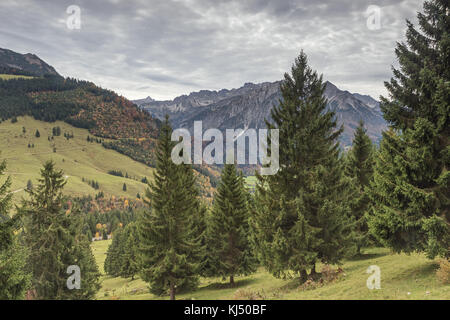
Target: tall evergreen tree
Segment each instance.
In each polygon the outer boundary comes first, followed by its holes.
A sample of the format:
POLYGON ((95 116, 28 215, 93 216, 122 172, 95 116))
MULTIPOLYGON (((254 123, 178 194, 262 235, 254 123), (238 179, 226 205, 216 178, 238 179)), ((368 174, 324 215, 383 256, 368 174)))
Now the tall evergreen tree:
POLYGON ((335 113, 326 111, 327 102, 323 95, 325 87, 320 76, 308 66, 306 55, 302 52, 293 65, 291 74, 285 74, 285 78, 281 86, 282 98, 278 107, 273 108, 271 114, 274 123, 266 123, 270 129, 279 129, 279 153, 280 169, 275 175, 263 177, 259 176, 256 193, 255 212, 252 219, 253 239, 261 261, 269 271, 279 278, 293 274, 306 280, 307 270, 311 269, 311 276, 315 275, 315 264, 319 261, 326 263, 338 263, 344 254, 348 238, 346 229, 351 225, 348 220, 349 210, 345 202, 347 185, 343 175, 342 162, 340 158, 339 146, 336 141, 343 128, 336 129, 335 113))
POLYGON ((154 182, 150 182, 146 194, 147 202, 149 209, 140 217, 139 228, 139 236, 141 244, 142 262, 142 278, 150 284, 151 291, 157 294, 162 294, 169 290, 171 300, 175 299, 176 291, 187 286, 192 287, 198 285, 198 275, 200 266, 201 250, 199 235, 194 233, 197 229, 194 225, 199 208, 198 199, 198 193, 195 189, 195 179, 191 168, 186 165, 176 165, 172 162, 171 153, 175 143, 171 141, 172 128, 170 126, 168 116, 161 128, 156 154, 157 158, 154 182))
POLYGON ((124 230, 125 239, 123 242, 124 250, 124 255, 122 260, 120 272, 120 276, 125 278, 130 277, 134 280, 135 275, 138 274, 140 265, 139 254, 139 243, 137 226, 134 222, 127 225, 124 230))
POLYGON ((122 229, 120 228, 113 233, 112 241, 108 248, 106 253, 106 257, 104 263, 104 270, 106 274, 117 277, 120 275, 121 268, 124 255, 125 246, 124 241, 125 235, 122 229))
MULTIPOLYGON (((23 299, 27 290, 29 289, 31 282, 31 275, 26 268, 26 260, 28 252, 20 242, 21 240, 19 237, 14 235, 14 231, 18 229, 18 223, 17 216, 11 219, 8 212, 11 205, 11 194, 9 191, 11 184, 11 180, 9 176, 0 186, 0 300, 12 300, 23 299)), ((6 169, 6 162, 0 162, 0 178, 6 169)))
POLYGON ((62 171, 56 171, 53 162, 49 161, 44 164, 38 186, 34 190, 28 191, 30 200, 24 200, 20 211, 24 218, 25 239, 30 251, 29 264, 33 274, 32 285, 36 293, 36 298, 41 299, 91 299, 100 288, 99 279, 100 275, 93 255, 90 248, 90 243, 82 231, 82 219, 80 211, 74 206, 68 214, 63 209, 63 204, 67 201, 61 192, 66 182, 62 171), (80 266, 81 273, 81 289, 68 290, 67 285, 67 268, 72 265, 80 266))
POLYGON ((420 30, 416 30, 412 23, 407 21, 406 43, 398 43, 396 53, 401 69, 393 69, 394 77, 385 84, 389 92, 389 98, 382 97, 381 108, 392 129, 383 134, 379 155, 376 160, 374 179, 371 189, 371 197, 375 204, 370 213, 368 222, 371 233, 383 243, 398 252, 424 251, 431 258, 439 255, 450 257, 450 125, 449 121, 450 113, 450 22, 449 15, 450 5, 447 0, 424 1, 424 13, 418 13, 420 30))
POLYGON ((252 253, 249 240, 249 210, 243 176, 237 173, 236 166, 231 164, 226 164, 222 172, 221 180, 214 198, 214 202, 211 219, 208 225, 208 238, 207 248, 213 262, 211 272, 213 276, 229 277, 230 281, 230 285, 234 286, 234 277, 240 275, 247 275, 256 271, 256 261, 252 253))
POLYGON ((369 137, 367 136, 363 121, 360 121, 359 125, 355 131, 351 150, 347 153, 345 168, 345 172, 348 177, 352 179, 352 185, 354 192, 350 194, 351 211, 355 221, 354 235, 353 236, 356 246, 356 253, 359 254, 362 247, 368 244, 369 236, 368 228, 366 218, 366 214, 369 208, 369 198, 367 189, 371 180, 373 175, 374 157, 374 147, 369 137))

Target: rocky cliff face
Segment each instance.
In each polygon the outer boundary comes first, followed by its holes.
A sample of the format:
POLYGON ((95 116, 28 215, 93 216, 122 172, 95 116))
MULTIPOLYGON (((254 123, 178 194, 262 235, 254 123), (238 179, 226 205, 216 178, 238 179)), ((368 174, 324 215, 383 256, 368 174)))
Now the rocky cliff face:
MULTIPOLYGON (((168 113, 174 128, 184 127, 192 130, 194 121, 203 120, 203 129, 216 128, 223 130, 232 129, 265 128, 265 119, 271 121, 270 112, 274 105, 278 105, 281 98, 280 82, 268 82, 259 84, 248 83, 238 89, 214 91, 205 90, 178 97, 170 101, 155 101, 141 102, 142 100, 135 101, 140 107, 146 110, 154 116, 161 119, 168 113)), ((340 139, 343 146, 347 147, 351 145, 354 130, 357 126, 360 119, 364 121, 369 135, 373 141, 378 142, 381 137, 381 132, 386 128, 386 124, 379 109, 379 103, 371 97, 340 90, 328 81, 326 85, 325 95, 328 100, 328 109, 335 111, 338 123, 344 125, 344 132, 340 139)))

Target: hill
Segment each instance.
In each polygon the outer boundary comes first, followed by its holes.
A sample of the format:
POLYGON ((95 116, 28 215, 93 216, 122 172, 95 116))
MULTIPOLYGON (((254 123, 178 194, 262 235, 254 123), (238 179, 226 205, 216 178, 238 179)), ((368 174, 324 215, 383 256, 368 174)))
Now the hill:
POLYGON ((62 121, 51 123, 36 120, 28 116, 18 118, 17 122, 5 121, 0 124, 0 161, 5 159, 8 165, 6 173, 12 177, 12 189, 15 194, 14 198, 16 202, 25 194, 24 190, 29 179, 35 184, 43 163, 48 160, 52 160, 56 163, 56 167, 63 170, 67 178, 67 184, 64 190, 68 195, 77 196, 90 195, 94 196, 102 190, 106 195, 122 196, 134 199, 139 191, 142 195, 146 187, 141 181, 142 177, 152 178, 153 168, 149 167, 115 151, 106 149, 100 143, 87 141, 89 130, 74 127, 62 121), (115 176, 107 173, 111 170, 120 170, 130 178, 115 176), (55 127, 60 127, 62 135, 51 138, 55 127), (94 189, 88 181, 98 181, 99 189, 94 189), (36 138, 36 130, 40 132, 40 137, 36 138), (127 191, 123 191, 124 182, 127 186, 127 191), (66 133, 74 138, 63 137, 66 133))
MULTIPOLYGON (((54 73, 36 72, 29 72, 25 65, 21 65, 21 69, 11 69, 10 64, 5 67, 0 64, 0 123, 23 116, 31 116, 35 119, 51 123, 62 121, 75 127, 88 130, 91 135, 101 139, 104 148, 114 150, 148 166, 155 166, 155 151, 156 142, 159 132, 160 121, 141 109, 132 102, 112 91, 101 88, 91 82, 68 78, 64 78, 54 73)), ((196 168, 203 193, 206 197, 211 197, 215 176, 202 168, 196 168)), ((0 49, 2 53, 2 61, 19 60, 21 55, 5 49, 0 49)), ((41 59, 41 66, 48 66, 41 59)))
POLYGON ((116 150, 148 165, 152 165, 154 161, 151 152, 154 148, 154 141, 158 134, 159 121, 140 109, 132 102, 114 92, 99 87, 91 82, 61 77, 53 68, 38 57, 31 54, 22 55, 7 49, 0 49, 0 120, 4 121, 11 118, 28 115, 32 116, 36 119, 51 122, 59 120, 69 123, 76 127, 88 129, 95 136, 114 139, 104 146, 116 150))
POLYGON ((56 70, 52 67, 35 55, 30 53, 24 54, 17 53, 13 51, 6 49, 0 48, 0 71, 2 68, 11 70, 17 73, 27 73, 32 75, 39 76, 50 75, 59 76, 56 70))
MULTIPOLYGON (((430 261, 422 254, 391 254, 387 248, 371 248, 365 250, 364 255, 356 259, 346 260, 341 267, 343 271, 337 279, 323 286, 313 283, 308 286, 301 287, 291 280, 278 280, 261 268, 255 274, 245 277, 239 277, 236 282, 237 288, 229 288, 221 278, 201 279, 201 285, 197 291, 178 294, 179 299, 211 300, 232 299, 248 300, 253 299, 297 300, 324 299, 337 300, 347 299, 368 300, 433 300, 450 299, 450 287, 439 283, 435 275, 438 265, 437 261, 430 261), (381 270, 381 290, 369 290, 365 284, 369 275, 365 272, 370 265, 378 265, 381 270)), ((92 243, 93 252, 102 275, 102 287, 97 295, 97 299, 132 300, 157 299, 168 299, 168 297, 158 297, 149 293, 147 284, 139 278, 134 279, 114 278, 104 275, 103 266, 107 248, 111 240, 92 243)), ((332 268, 337 269, 337 265, 332 268)))

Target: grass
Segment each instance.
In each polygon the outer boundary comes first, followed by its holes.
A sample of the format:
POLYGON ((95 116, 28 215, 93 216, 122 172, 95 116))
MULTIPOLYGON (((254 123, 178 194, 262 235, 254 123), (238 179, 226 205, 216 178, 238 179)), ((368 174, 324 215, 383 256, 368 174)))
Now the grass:
POLYGON ((4 80, 19 79, 31 79, 35 77, 30 76, 18 75, 2 74, 0 74, 0 79, 4 80))
MULTIPOLYGON (((430 261, 421 254, 392 254, 385 248, 371 248, 365 250, 364 255, 358 258, 345 261, 341 267, 344 271, 344 275, 337 280, 312 290, 302 290, 295 281, 277 279, 260 267, 254 275, 246 277, 238 277, 236 283, 237 287, 231 288, 221 278, 211 279, 201 279, 201 284, 198 290, 177 295, 177 299, 211 300, 234 299, 240 294, 236 291, 251 293, 257 293, 266 299, 306 300, 313 299, 317 300, 324 299, 339 300, 346 299, 383 300, 387 299, 412 300, 419 300, 450 299, 450 286, 446 286, 439 283, 436 278, 435 272, 438 266, 437 261, 430 261), (365 272, 370 265, 378 265, 381 270, 381 290, 369 290, 365 284, 369 275, 365 272)), ((97 295, 98 299, 142 300, 149 299, 168 299, 168 296, 160 297, 149 294, 148 285, 137 277, 135 280, 109 277, 103 273, 103 264, 107 248, 111 240, 93 242, 92 246, 95 257, 102 273, 102 287, 97 295)))
POLYGON ((29 178, 35 186, 43 163, 48 160, 53 160, 57 168, 63 170, 68 182, 63 192, 72 195, 94 195, 101 191, 107 195, 124 196, 130 198, 136 197, 137 193, 143 194, 147 186, 139 181, 145 176, 151 180, 153 169, 115 151, 103 148, 101 144, 87 142, 88 130, 76 128, 66 123, 58 121, 54 123, 41 122, 29 117, 19 117, 17 124, 7 121, 0 123, 0 161, 7 160, 7 174, 12 177, 12 188, 15 202, 19 201, 21 196, 25 195, 24 189, 29 178), (113 176, 107 173, 110 170, 121 170, 125 175, 126 171, 130 177, 136 177, 136 180, 113 176), (47 137, 52 135, 52 127, 60 126, 62 132, 60 136, 49 142, 47 137), (98 181, 100 189, 96 190, 81 179, 98 181), (65 132, 74 134, 74 139, 67 140, 64 136, 65 132), (40 138, 34 137, 37 129, 40 133, 40 138), (124 182, 127 186, 127 191, 123 191, 124 182), (28 148, 28 144, 34 144, 34 148, 28 148), (27 131, 23 134, 23 127, 27 131))

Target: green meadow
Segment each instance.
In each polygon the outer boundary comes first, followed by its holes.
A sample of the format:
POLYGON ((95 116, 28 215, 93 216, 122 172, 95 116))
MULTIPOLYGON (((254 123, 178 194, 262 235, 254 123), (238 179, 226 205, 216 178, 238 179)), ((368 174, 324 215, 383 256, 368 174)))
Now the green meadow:
POLYGON ((67 180, 67 184, 64 190, 67 194, 79 196, 84 195, 94 195, 101 191, 107 195, 122 196, 130 198, 135 198, 138 192, 142 194, 147 186, 140 181, 144 177, 151 179, 153 169, 115 151, 106 149, 99 143, 87 141, 88 130, 76 128, 66 123, 58 121, 53 123, 41 122, 29 117, 19 117, 17 123, 6 121, 0 123, 0 161, 7 160, 7 173, 12 179, 12 192, 14 192, 14 201, 18 201, 25 194, 24 189, 29 179, 36 185, 43 163, 49 160, 53 160, 57 168, 63 170, 67 180), (108 170, 120 170, 132 178, 119 177, 108 174, 108 170), (50 142, 47 137, 52 136, 52 128, 57 126, 61 127, 61 136, 54 137, 50 142), (98 181, 100 187, 97 191, 86 182, 82 182, 83 178, 87 180, 93 180, 98 181), (64 133, 73 134, 74 138, 68 140, 64 137, 64 133), (123 191, 123 183, 127 184, 127 191, 123 191), (35 136, 37 129, 40 134, 39 139, 35 136))
POLYGON ((31 79, 35 77, 30 76, 18 75, 4 74, 0 74, 0 79, 4 80, 19 79, 31 79))
MULTIPOLYGON (((438 260, 431 261, 421 254, 391 254, 389 250, 384 248, 371 248, 363 251, 363 256, 345 261, 340 267, 343 271, 339 278, 335 280, 316 287, 302 287, 293 280, 282 280, 274 277, 261 268, 255 274, 245 277, 237 277, 236 287, 230 288, 226 280, 219 278, 206 279, 202 278, 200 286, 196 291, 177 294, 177 299, 211 300, 230 299, 272 299, 305 300, 315 299, 350 300, 450 300, 450 286, 441 284, 437 279, 435 273, 438 266, 438 260), (379 265, 381 272, 381 289, 368 290, 366 283, 370 274, 365 273, 370 265, 379 265)), ((148 285, 137 277, 133 280, 122 278, 115 278, 104 274, 103 265, 106 255, 106 251, 112 240, 105 240, 92 243, 92 249, 102 275, 102 287, 97 295, 97 299, 122 300, 168 299, 168 295, 160 297, 149 293, 148 285)), ((333 266, 336 270, 339 266, 333 266)))

